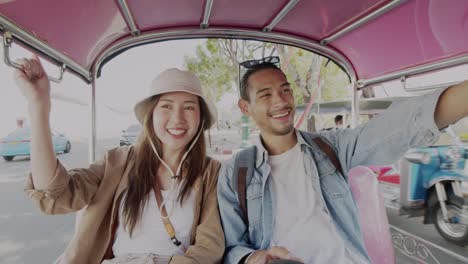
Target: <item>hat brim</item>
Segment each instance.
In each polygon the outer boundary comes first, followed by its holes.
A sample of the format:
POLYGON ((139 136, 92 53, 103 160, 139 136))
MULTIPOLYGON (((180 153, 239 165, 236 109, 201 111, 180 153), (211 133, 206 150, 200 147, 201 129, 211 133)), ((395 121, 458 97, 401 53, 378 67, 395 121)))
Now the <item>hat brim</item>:
MULTIPOLYGON (((198 96, 201 100, 206 106, 209 112, 210 117, 208 122, 205 123, 203 129, 206 130, 210 129, 217 119, 217 112, 215 107, 211 102, 207 100, 202 96, 196 93, 189 92, 185 90, 175 90, 170 92, 183 92, 192 94, 198 96)), ((135 115, 137 119, 143 127, 144 119, 144 111, 147 107, 152 101, 154 97, 163 94, 163 93, 159 94, 155 94, 144 99, 140 101, 135 105, 134 109, 135 115)))

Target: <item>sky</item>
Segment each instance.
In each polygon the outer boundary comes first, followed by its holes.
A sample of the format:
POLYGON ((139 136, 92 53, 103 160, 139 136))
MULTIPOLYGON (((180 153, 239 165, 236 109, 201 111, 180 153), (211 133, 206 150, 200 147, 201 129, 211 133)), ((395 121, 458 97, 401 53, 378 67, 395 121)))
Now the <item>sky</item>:
MULTIPOLYGON (((101 77, 97 81, 96 95, 97 107, 97 139, 120 137, 122 130, 137 122, 134 116, 133 107, 137 102, 145 97, 152 79, 165 69, 174 67, 183 69, 184 56, 194 55, 197 44, 202 44, 205 40, 177 40, 146 45, 134 48, 119 55, 104 66, 101 77)), ((52 99, 51 124, 53 129, 62 133, 73 140, 87 141, 90 124, 89 102, 91 86, 86 84, 83 80, 69 73, 65 73, 63 82, 59 84, 52 83, 51 91, 55 98, 70 97, 81 104, 66 102, 62 100, 52 99)), ((24 118, 28 121, 26 101, 15 84, 13 78, 13 70, 0 61, 0 139, 15 129, 17 118, 24 118)), ((467 79, 468 65, 420 77, 410 78, 407 82, 408 87, 414 87, 458 81, 467 79)), ((377 86, 376 93, 377 97, 396 96, 406 96, 411 95, 403 90, 400 81, 395 81, 377 86)), ((218 104, 223 106, 234 105, 219 116, 225 119, 236 118, 239 113, 234 111, 237 99, 236 94, 225 94, 218 104)), ((14 44, 11 53, 11 59, 15 60, 22 57, 31 57, 30 53, 14 44)), ((59 70, 57 66, 43 62, 48 73, 53 76, 57 76, 59 70)), ((466 128, 468 133, 468 124, 466 128)))

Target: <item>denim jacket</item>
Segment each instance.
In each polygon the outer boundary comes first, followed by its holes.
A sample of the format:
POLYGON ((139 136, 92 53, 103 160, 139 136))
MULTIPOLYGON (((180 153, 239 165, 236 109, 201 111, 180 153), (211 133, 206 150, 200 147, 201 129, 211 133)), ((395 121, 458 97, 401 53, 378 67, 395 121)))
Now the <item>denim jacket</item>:
MULTIPOLYGON (((386 111, 365 124, 354 129, 348 129, 320 132, 313 136, 320 136, 333 147, 338 157, 345 174, 352 168, 359 165, 369 165, 390 164, 396 161, 410 148, 433 144, 439 136, 439 130, 434 121, 434 114, 438 99, 443 90, 435 92, 394 104, 386 111)), ((246 255, 256 250, 270 248, 273 225, 273 212, 270 173, 271 169, 267 162, 269 155, 259 139, 256 145, 255 171, 251 180, 248 184, 246 192, 248 216, 248 228, 244 221, 237 194, 237 186, 233 186, 232 180, 235 157, 231 159, 222 165, 218 181, 218 199, 225 236, 226 248, 224 263, 231 264, 237 264, 246 255)), ((303 153, 305 170, 310 177, 316 192, 321 193, 323 210, 330 215, 340 236, 351 253, 369 261, 369 258, 363 240, 357 214, 357 209, 348 182, 347 175, 341 175, 332 164, 326 155, 314 143, 308 144, 300 134, 307 132, 299 132, 297 137, 303 153)))

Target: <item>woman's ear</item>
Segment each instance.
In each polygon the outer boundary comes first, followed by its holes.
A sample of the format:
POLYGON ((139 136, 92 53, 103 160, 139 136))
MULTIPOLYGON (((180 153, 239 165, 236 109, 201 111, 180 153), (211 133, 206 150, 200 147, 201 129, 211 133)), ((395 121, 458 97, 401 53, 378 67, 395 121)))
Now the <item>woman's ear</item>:
POLYGON ((247 101, 243 99, 239 99, 238 102, 238 106, 243 114, 249 115, 249 105, 248 101, 247 101))

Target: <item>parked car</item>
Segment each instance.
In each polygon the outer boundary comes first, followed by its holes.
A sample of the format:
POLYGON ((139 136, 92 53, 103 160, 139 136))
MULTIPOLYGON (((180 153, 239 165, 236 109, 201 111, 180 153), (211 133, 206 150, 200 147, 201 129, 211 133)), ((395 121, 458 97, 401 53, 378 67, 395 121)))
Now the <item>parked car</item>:
POLYGON ((136 142, 136 140, 140 133, 142 129, 141 125, 139 124, 132 124, 134 125, 130 125, 126 130, 122 130, 122 134, 120 140, 120 146, 130 145, 136 142))
MULTIPOLYGON (((12 161, 15 156, 30 156, 30 136, 31 132, 29 128, 21 128, 17 129, 9 134, 4 138, 0 140, 0 155, 7 161, 12 161)), ((52 140, 55 153, 69 153, 71 149, 71 144, 69 140, 62 134, 52 130, 52 140)))

